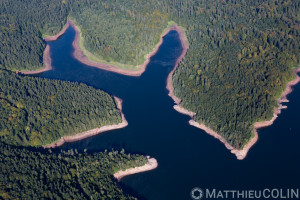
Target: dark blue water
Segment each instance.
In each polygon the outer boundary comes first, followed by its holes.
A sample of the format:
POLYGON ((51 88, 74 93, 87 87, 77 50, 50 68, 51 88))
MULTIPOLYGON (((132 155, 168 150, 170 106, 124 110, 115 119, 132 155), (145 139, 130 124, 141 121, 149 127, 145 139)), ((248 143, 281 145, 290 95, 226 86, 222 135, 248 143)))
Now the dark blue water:
POLYGON ((288 109, 283 112, 272 126, 259 131, 259 140, 250 151, 246 159, 240 161, 226 149, 222 143, 200 130, 188 124, 189 117, 178 113, 172 108, 174 104, 165 87, 167 76, 174 66, 176 59, 180 54, 182 49, 177 32, 173 31, 164 37, 164 41, 157 54, 153 57, 144 74, 140 77, 129 77, 83 65, 72 57, 72 43, 76 32, 70 27, 67 31, 59 40, 49 43, 51 47, 51 54, 54 70, 43 73, 41 77, 81 82, 106 91, 111 94, 123 99, 123 111, 129 124, 126 128, 108 132, 74 143, 65 144, 62 149, 76 148, 80 150, 86 149, 90 152, 108 149, 119 149, 123 148, 128 152, 145 154, 156 158, 160 166, 155 170, 127 177, 122 180, 124 187, 129 188, 138 195, 152 200, 169 199, 190 199, 190 192, 192 188, 197 187, 204 189, 232 189, 236 190, 249 189, 280 188, 299 188, 300 150, 300 106, 299 102, 300 96, 300 85, 296 86, 294 91, 289 97, 288 109))

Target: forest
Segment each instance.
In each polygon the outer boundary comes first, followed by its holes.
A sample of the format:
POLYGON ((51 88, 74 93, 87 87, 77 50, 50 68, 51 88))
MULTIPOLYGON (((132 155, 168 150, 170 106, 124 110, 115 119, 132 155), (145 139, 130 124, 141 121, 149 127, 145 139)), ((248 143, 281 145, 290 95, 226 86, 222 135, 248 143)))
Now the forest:
POLYGON ((120 112, 116 107, 116 102, 109 94, 86 85, 73 82, 60 81, 20 75, 13 72, 19 70, 33 70, 43 67, 43 54, 46 44, 42 38, 58 33, 66 23, 70 8, 65 1, 18 0, 14 1, 0 0, 0 132, 0 199, 137 199, 120 189, 112 175, 117 171, 143 165, 148 161, 144 156, 135 154, 125 154, 123 149, 120 153, 114 150, 97 153, 80 153, 72 149, 67 152, 60 153, 44 150, 37 147, 54 142, 63 136, 85 131, 94 128, 121 122, 120 112))
POLYGON ((159 42, 160 36, 168 23, 168 15, 166 15, 161 11, 154 7, 158 7, 157 1, 144 1, 143 3, 139 3, 139 1, 120 1, 122 2, 108 0, 98 1, 93 0, 89 1, 76 0, 74 1, 70 2, 70 13, 69 18, 73 20, 78 27, 80 28, 82 36, 81 40, 83 40, 80 46, 93 54, 93 56, 88 58, 103 63, 111 63, 121 67, 124 67, 134 69, 145 61, 145 56, 154 49, 155 45, 159 42))
POLYGON ((64 135, 68 135, 108 124, 121 122, 120 114, 112 97, 105 93, 83 84, 23 76, 13 73, 18 70, 35 70, 43 67, 43 52, 46 46, 44 37, 57 34, 66 23, 71 18, 81 30, 81 46, 85 52, 90 52, 93 56, 89 58, 99 62, 112 63, 120 67, 135 69, 144 62, 146 54, 150 52, 158 42, 163 31, 171 24, 176 23, 184 29, 189 43, 189 48, 185 57, 173 75, 173 82, 176 96, 180 97, 182 106, 196 113, 195 120, 208 126, 219 133, 236 148, 242 148, 253 135, 253 123, 271 118, 276 101, 288 82, 294 78, 293 69, 299 66, 300 0, 257 0, 253 1, 237 0, 154 0, 150 1, 132 0, 12 0, 0 0, 0 161, 0 199, 135 199, 119 189, 111 174, 120 169, 142 165, 146 162, 145 157, 116 151, 97 153, 79 153, 75 150, 58 153, 43 151, 36 148, 28 149, 27 145, 36 147, 54 142, 64 135))
POLYGON ((219 133, 231 144, 237 148, 242 148, 253 135, 253 124, 258 121, 262 121, 272 118, 273 110, 277 105, 276 99, 278 98, 288 82, 294 78, 293 69, 299 66, 299 12, 300 2, 288 0, 278 1, 259 0, 250 2, 238 0, 197 1, 177 0, 153 1, 141 4, 136 1, 71 1, 70 14, 81 28, 85 48, 103 61, 108 62, 112 60, 125 64, 142 64, 144 55, 151 51, 164 29, 168 26, 168 22, 173 21, 185 29, 189 44, 189 49, 185 58, 178 68, 173 77, 175 93, 182 101, 181 105, 190 110, 197 113, 195 120, 208 126, 219 133))
MULTIPOLYGON (((181 3, 181 14, 176 17, 179 24, 186 27, 187 36, 190 44, 189 49, 184 59, 173 76, 173 82, 176 94, 182 101, 182 106, 196 113, 195 120, 208 126, 220 134, 231 144, 237 148, 242 148, 253 135, 253 124, 258 121, 264 121, 272 118, 274 109, 277 105, 277 101, 288 82, 295 78, 293 69, 299 66, 300 29, 299 22, 299 15, 300 1, 285 0, 281 1, 276 0, 270 1, 261 0, 249 1, 229 0, 231 1, 198 1, 193 4, 186 1, 181 3)), ((172 1, 174 6, 176 6, 176 1, 172 1)))
POLYGON ((0 142, 0 177, 0 199, 104 199, 137 199, 129 195, 119 188, 116 181, 113 176, 115 172, 136 166, 140 166, 145 164, 148 160, 143 156, 132 154, 127 154, 122 151, 108 151, 97 153, 79 152, 75 150, 64 151, 59 153, 46 152, 32 151, 25 148, 17 148, 0 142))
POLYGON ((121 122, 120 112, 116 107, 116 102, 110 95, 100 90, 98 90, 84 84, 79 83, 45 79, 37 77, 26 77, 4 70, 0 70, 0 128, 0 140, 8 144, 28 146, 39 146, 52 143, 64 136, 82 132, 106 125, 117 124, 121 122))
POLYGON ((163 31, 173 22, 184 28, 189 42, 189 49, 185 58, 173 76, 173 81, 176 95, 182 100, 181 105, 186 108, 197 113, 195 120, 205 124, 219 133, 231 144, 235 147, 240 148, 253 136, 253 123, 271 118, 276 102, 288 81, 293 79, 293 68, 299 67, 299 12, 300 2, 289 0, 258 0, 254 1, 234 0, 218 0, 214 1, 194 0, 164 0, 146 1, 142 3, 138 0, 104 0, 44 1, 38 0, 28 1, 14 0, 16 1, 0 0, 1 45, 0 50, 0 67, 9 70, 21 70, 36 69, 43 66, 42 54, 45 47, 43 36, 56 34, 61 29, 68 19, 72 19, 81 30, 81 46, 85 52, 91 52, 93 56, 88 57, 98 62, 113 63, 119 67, 123 67, 136 69, 137 65, 143 63, 146 54, 150 52, 157 43, 163 31))
POLYGON ((3 68, 15 71, 16 70, 34 70, 43 67, 43 52, 46 46, 43 37, 50 35, 54 35, 60 31, 67 21, 68 9, 66 5, 62 2, 54 0, 45 1, 39 0, 16 0, 12 1, 8 0, 0 0, 0 68, 3 68))

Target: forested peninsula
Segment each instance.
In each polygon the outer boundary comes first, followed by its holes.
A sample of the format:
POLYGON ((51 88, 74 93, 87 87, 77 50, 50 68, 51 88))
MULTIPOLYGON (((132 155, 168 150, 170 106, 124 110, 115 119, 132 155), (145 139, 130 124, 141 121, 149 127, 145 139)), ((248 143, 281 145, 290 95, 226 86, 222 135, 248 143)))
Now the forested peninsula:
POLYGON ((71 135, 107 125, 117 124, 122 122, 120 111, 117 109, 115 100, 109 95, 101 90, 97 90, 84 84, 77 84, 79 83, 44 79, 36 77, 26 77, 4 70, 0 70, 0 83, 1 87, 0 96, 1 111, 0 132, 0 139, 8 144, 30 146, 38 146, 50 144, 64 136, 71 135))
POLYGON ((119 152, 117 151, 95 153, 81 152, 74 150, 70 150, 67 152, 56 153, 31 151, 26 148, 18 148, 0 142, 0 198, 3 199, 137 199, 129 195, 119 188, 116 180, 114 180, 113 175, 120 170, 146 165, 147 161, 146 157, 134 154, 126 154, 123 150, 119 152))
POLYGON ((10 70, 28 70, 37 69, 43 66, 43 51, 46 47, 42 37, 58 33, 66 23, 69 17, 81 30, 80 46, 92 61, 112 64, 124 69, 136 69, 145 61, 145 56, 155 47, 165 29, 174 23, 184 28, 189 47, 184 58, 175 71, 172 77, 175 95, 180 99, 181 106, 195 113, 194 120, 198 123, 203 124, 219 134, 228 144, 237 149, 242 149, 254 136, 254 123, 269 120, 273 117, 274 108, 278 107, 277 100, 286 87, 287 83, 296 78, 293 70, 299 66, 299 2, 290 0, 258 0, 254 1, 234 0, 218 0, 214 1, 194 0, 159 0, 141 2, 137 0, 123 1, 118 0, 108 1, 85 0, 63 1, 58 2, 53 0, 43 2, 39 0, 27 1, 13 1, 1 0, 1 36, 2 41, 0 63, 1 67, 10 70))
MULTIPOLYGON (((122 172, 126 176, 126 169, 143 168, 135 173, 153 169, 158 165, 149 167, 150 162, 145 156, 134 154, 125 154, 124 150, 90 154, 71 150, 67 152, 55 153, 43 150, 37 147, 45 146, 61 140, 61 138, 69 138, 63 141, 73 141, 113 129, 124 127, 127 123, 122 112, 122 101, 104 92, 80 83, 44 79, 37 77, 30 77, 12 71, 25 71, 25 75, 43 72, 43 60, 47 70, 51 69, 51 63, 49 51, 49 47, 45 45, 42 38, 56 39, 48 36, 56 33, 60 30, 64 23, 52 25, 46 23, 37 29, 34 20, 39 21, 38 15, 32 20, 25 21, 31 16, 25 13, 21 14, 20 9, 28 8, 29 13, 44 3, 42 2, 23 2, 9 5, 11 14, 5 10, 10 2, 0 1, 1 6, 1 29, 0 36, 2 40, 0 51, 1 62, 0 67, 0 171, 0 199, 7 199, 133 199, 137 198, 125 193, 117 184, 117 180, 112 175, 122 172), (20 19, 14 18, 19 14, 20 19)), ((56 5, 49 3, 45 8, 54 10, 56 5)), ((56 11, 60 12, 61 7, 56 11)))
MULTIPOLYGON (((125 154, 124 150, 96 153, 79 152, 72 149, 67 152, 54 153, 37 147, 48 144, 67 136, 72 138, 74 133, 85 131, 94 128, 121 122, 124 117, 116 107, 115 103, 121 104, 121 100, 116 100, 106 93, 83 84, 25 76, 1 69, 0 74, 0 158, 0 199, 128 199, 136 199, 119 188, 113 175, 125 170, 149 165, 146 156, 134 154, 125 154)), ((97 130, 94 134, 101 132, 97 130)))
POLYGON ((150 1, 130 0, 61 0, 30 0, 0 0, 0 146, 0 199, 41 199, 45 198, 80 199, 134 199, 119 188, 113 177, 120 170, 124 170, 118 178, 133 171, 124 169, 147 166, 147 157, 115 151, 90 154, 74 150, 58 153, 31 147, 40 147, 59 141, 62 137, 71 135, 107 125, 122 123, 122 116, 113 97, 104 92, 82 84, 31 77, 13 73, 19 71, 31 73, 51 66, 51 61, 44 56, 49 54, 45 40, 63 30, 68 20, 72 20, 81 32, 77 45, 90 61, 115 66, 123 70, 140 70, 147 56, 157 45, 168 28, 175 25, 184 31, 185 50, 169 78, 178 107, 193 118, 192 125, 198 126, 222 141, 234 151, 245 151, 257 139, 256 128, 271 124, 282 107, 280 103, 286 101, 286 94, 291 91, 291 85, 296 84, 295 73, 299 67, 299 47, 300 19, 299 12, 300 2, 291 0, 257 0, 253 1, 235 0, 156 0, 150 1))

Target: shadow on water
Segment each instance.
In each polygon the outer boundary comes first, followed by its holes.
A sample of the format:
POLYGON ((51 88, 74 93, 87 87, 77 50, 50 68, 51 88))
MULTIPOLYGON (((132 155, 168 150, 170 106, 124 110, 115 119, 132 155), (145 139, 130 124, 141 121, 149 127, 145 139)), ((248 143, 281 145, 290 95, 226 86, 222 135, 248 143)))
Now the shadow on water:
POLYGON ((204 132, 188 124, 189 117, 177 113, 173 108, 174 104, 165 87, 166 79, 182 49, 177 32, 172 31, 164 37, 164 41, 157 54, 153 56, 145 72, 139 77, 129 77, 83 65, 72 57, 72 43, 76 32, 70 27, 60 39, 54 42, 50 42, 52 62, 54 69, 44 73, 40 76, 47 78, 81 82, 106 91, 123 99, 123 113, 130 124, 125 128, 108 132, 77 142, 65 144, 62 149, 76 148, 80 150, 86 149, 90 152, 99 151, 106 149, 120 149, 124 148, 126 152, 146 154, 156 158, 160 166, 155 170, 126 177, 122 181, 123 188, 130 188, 140 196, 155 200, 164 199, 190 199, 190 190, 196 186, 205 189, 233 189, 237 190, 248 189, 281 188, 296 188, 300 186, 299 182, 300 132, 298 115, 300 108, 296 101, 300 96, 300 86, 295 86, 295 92, 290 95, 289 109, 284 110, 273 126, 263 129, 259 131, 259 140, 249 153, 245 160, 239 161, 221 143, 204 132))

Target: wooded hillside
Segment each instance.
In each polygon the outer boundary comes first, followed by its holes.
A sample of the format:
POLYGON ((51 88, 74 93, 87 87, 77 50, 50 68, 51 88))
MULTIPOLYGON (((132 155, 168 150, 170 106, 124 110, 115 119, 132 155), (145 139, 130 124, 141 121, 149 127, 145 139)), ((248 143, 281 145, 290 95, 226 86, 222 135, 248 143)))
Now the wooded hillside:
POLYGON ((127 194, 125 194, 123 190, 117 187, 117 183, 114 179, 113 174, 118 171, 137 166, 143 166, 148 160, 143 156, 132 154, 125 154, 124 151, 118 152, 116 151, 90 154, 86 153, 79 153, 75 150, 71 150, 62 153, 36 152, 31 151, 24 148, 20 149, 0 142, 0 198, 3 199, 137 199, 127 194))
POLYGON ((84 84, 79 84, 74 82, 70 82, 44 79, 36 77, 25 77, 8 71, 0 70, 0 128, 0 140, 10 144, 21 145, 39 146, 52 143, 64 136, 79 133, 106 125, 117 124, 121 122, 120 112, 116 107, 116 102, 111 96, 101 90, 97 90, 84 84))
POLYGON ((204 123, 221 134, 235 147, 240 148, 248 141, 252 134, 252 127, 254 122, 269 119, 272 115, 276 101, 285 86, 294 77, 292 69, 299 66, 299 10, 300 4, 299 0, 257 0, 253 1, 235 0, 217 0, 213 1, 197 0, 159 0, 152 1, 126 0, 105 0, 43 1, 39 0, 27 1, 16 0, 16 1, 0 0, 1 29, 0 66, 7 69, 30 69, 42 67, 42 55, 45 45, 42 40, 42 34, 52 34, 57 33, 66 21, 68 15, 80 28, 84 39, 83 44, 84 48, 94 54, 94 59, 103 62, 121 63, 130 68, 142 63, 144 59, 144 55, 151 51, 159 39, 160 35, 167 26, 169 22, 173 21, 185 28, 189 44, 189 49, 186 56, 173 77, 175 93, 182 101, 182 105, 186 108, 197 113, 196 121, 204 123))

